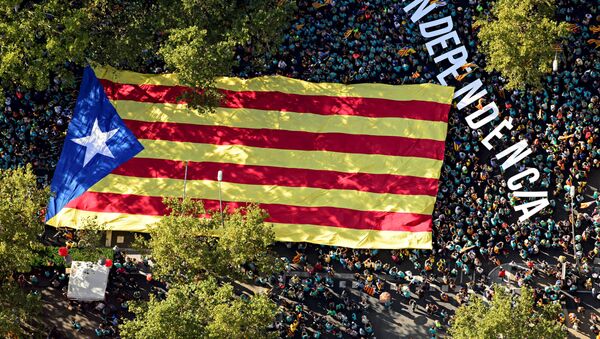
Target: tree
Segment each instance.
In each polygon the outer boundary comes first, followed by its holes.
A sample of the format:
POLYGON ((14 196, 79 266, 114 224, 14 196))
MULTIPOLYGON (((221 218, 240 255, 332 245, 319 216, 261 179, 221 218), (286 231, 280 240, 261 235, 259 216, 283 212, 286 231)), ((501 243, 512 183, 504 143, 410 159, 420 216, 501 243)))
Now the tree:
POLYGON ((478 296, 468 304, 458 308, 451 324, 450 333, 454 339, 458 339, 517 338, 546 339, 565 338, 566 334, 558 320, 561 309, 559 304, 551 304, 536 306, 533 291, 529 288, 522 288, 520 296, 513 298, 505 288, 495 285, 493 299, 488 303, 478 296))
POLYGON ((567 35, 567 24, 563 22, 559 24, 552 20, 555 7, 553 0, 499 0, 495 3, 492 13, 492 18, 478 19, 475 25, 480 27, 478 34, 481 44, 480 50, 486 55, 486 70, 490 72, 496 71, 509 80, 507 89, 528 87, 541 88, 541 77, 552 70, 552 63, 555 53, 554 46, 559 40, 567 35))
POLYGON ((35 257, 35 250, 41 246, 37 237, 43 232, 44 228, 42 220, 44 207, 49 197, 49 192, 47 188, 41 189, 37 187, 36 178, 33 173, 30 165, 24 168, 0 170, 0 233, 0 337, 17 336, 21 333, 21 326, 28 316, 33 316, 38 309, 39 305, 33 297, 27 295, 16 286, 12 276, 16 272, 28 272, 35 257))
POLYGON ((273 322, 277 306, 264 293, 245 298, 236 297, 232 285, 225 283, 220 285, 217 281, 232 280, 242 280, 248 278, 247 272, 254 270, 257 274, 267 274, 280 270, 280 264, 269 248, 274 241, 272 227, 264 222, 267 216, 265 212, 254 205, 238 209, 231 213, 225 213, 222 220, 219 211, 205 211, 202 202, 189 199, 167 198, 163 201, 171 212, 156 224, 149 226, 150 240, 136 239, 138 243, 148 245, 155 262, 153 274, 171 284, 166 300, 159 301, 152 296, 148 303, 135 303, 129 308, 135 315, 135 319, 124 323, 119 328, 123 338, 262 338, 273 337, 266 328, 273 322))
POLYGON ((126 321, 119 327, 121 337, 125 339, 182 338, 265 338, 272 337, 267 328, 274 320, 277 307, 265 294, 259 294, 244 299, 236 296, 231 285, 227 284, 219 286, 214 278, 171 287, 165 300, 159 301, 152 296, 149 302, 134 303, 129 308, 136 316, 134 320, 126 321))
POLYGON ((151 237, 148 243, 152 256, 155 260, 154 275, 171 283, 187 283, 198 278, 204 278, 208 276, 225 277, 232 279, 246 279, 248 270, 252 265, 259 274, 267 274, 277 271, 280 267, 279 262, 269 247, 275 240, 271 225, 264 223, 267 213, 253 205, 238 209, 233 213, 225 213, 223 223, 218 212, 205 210, 201 202, 188 199, 167 198, 164 202, 171 211, 170 215, 162 218, 160 222, 150 226, 149 232, 151 237))
POLYGON ((0 337, 5 338, 19 338, 23 331, 22 327, 23 323, 29 322, 38 315, 41 309, 41 305, 39 296, 35 296, 27 293, 19 288, 12 282, 5 282, 0 287, 0 337))
POLYGON ((47 0, 37 1, 5 0, 0 3, 0 80, 0 88, 11 89, 18 85, 28 89, 45 90, 51 82, 51 77, 56 76, 69 88, 75 84, 74 66, 84 66, 88 59, 99 63, 136 71, 146 71, 149 65, 167 66, 168 70, 176 72, 184 84, 208 90, 192 96, 194 103, 212 102, 216 93, 212 87, 215 77, 228 75, 235 62, 234 53, 236 47, 251 44, 257 55, 275 45, 294 5, 292 1, 284 0, 230 1, 208 0, 132 0, 124 1, 102 0, 47 0))
POLYGON ((0 170, 0 226, 0 266, 0 282, 4 281, 15 272, 27 272, 31 269, 30 265, 35 258, 34 250, 42 246, 37 237, 44 232, 43 211, 49 197, 49 192, 48 188, 41 189, 37 187, 36 178, 31 169, 31 164, 24 168, 0 170))
POLYGON ((103 246, 102 240, 103 238, 104 232, 107 229, 105 224, 99 224, 96 217, 88 217, 83 220, 80 228, 76 230, 75 236, 77 240, 77 247, 80 248, 88 249, 92 251, 96 250, 96 248, 103 246))

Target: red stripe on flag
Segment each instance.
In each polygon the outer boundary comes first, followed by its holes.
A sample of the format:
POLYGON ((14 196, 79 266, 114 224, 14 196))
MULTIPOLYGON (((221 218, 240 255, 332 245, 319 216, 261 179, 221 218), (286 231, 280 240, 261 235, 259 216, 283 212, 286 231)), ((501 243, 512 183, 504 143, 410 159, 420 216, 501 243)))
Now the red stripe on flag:
MULTIPOLYGON (((286 111, 302 113, 310 113, 324 115, 350 115, 379 118, 386 117, 407 118, 411 119, 448 122, 449 104, 415 100, 399 101, 379 98, 345 97, 305 95, 263 91, 241 91, 219 90, 224 96, 220 107, 235 108, 244 108, 264 110, 286 111)), ((171 86, 142 84, 142 85, 116 83, 106 79, 99 79, 109 99, 116 100, 128 100, 152 103, 186 103, 182 99, 183 94, 191 89, 183 86, 171 86)))
MULTIPOLYGON (((297 187, 309 187, 327 189, 340 189, 406 195, 419 195, 436 196, 438 187, 438 179, 386 174, 351 173, 333 171, 302 169, 265 166, 244 165, 227 163, 201 162, 188 162, 187 180, 216 180, 217 171, 222 170, 224 174, 223 181, 232 183, 297 187)), ((161 178, 184 179, 185 165, 183 161, 142 158, 132 158, 114 170, 112 173, 125 176, 149 178, 161 178)))
POLYGON ((138 139, 162 140, 222 145, 242 145, 256 147, 280 149, 314 151, 328 151, 349 153, 415 157, 443 160, 445 142, 428 139, 417 139, 402 137, 362 135, 355 135, 339 133, 316 133, 297 131, 239 128, 223 126, 211 126, 180 123, 150 122, 131 120, 124 120, 125 123, 138 139))
MULTIPOLYGON (((272 204, 258 204, 270 215, 266 222, 294 224, 307 224, 357 229, 365 229, 414 232, 430 232, 432 228, 432 217, 429 215, 406 213, 367 211, 361 211, 330 207, 306 207, 272 204)), ((84 194, 68 203, 66 207, 95 212, 105 212, 150 215, 167 215, 168 211, 162 202, 162 197, 157 197, 130 195, 124 195, 109 193, 85 192, 84 194)), ((215 210, 219 208, 219 200, 204 200, 204 204, 207 209, 215 210)), ((246 205, 246 203, 230 202, 224 202, 224 208, 231 210, 246 205)))

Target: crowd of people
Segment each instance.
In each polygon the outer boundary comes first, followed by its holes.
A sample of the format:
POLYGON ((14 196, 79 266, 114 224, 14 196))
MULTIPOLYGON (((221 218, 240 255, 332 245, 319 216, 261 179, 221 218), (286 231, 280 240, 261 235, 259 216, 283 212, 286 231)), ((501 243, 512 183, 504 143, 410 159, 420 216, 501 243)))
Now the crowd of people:
POLYGON ((3 141, 0 145, 0 168, 14 168, 28 164, 32 165, 41 185, 48 185, 57 163, 68 124, 72 115, 72 108, 77 95, 77 91, 65 91, 59 79, 55 79, 48 90, 42 92, 17 89, 14 93, 7 93, 4 104, 0 106, 1 111, 0 118, 0 134, 3 141))
MULTIPOLYGON (((271 282, 273 296, 282 305, 275 328, 285 337, 369 337, 374 335, 373 326, 368 317, 368 298, 392 292, 391 298, 381 302, 386 307, 422 308, 436 323, 427 330, 432 338, 449 322, 452 307, 469 301, 471 290, 490 298, 492 278, 506 279, 506 269, 489 272, 504 263, 519 262, 510 276, 515 286, 533 285, 539 302, 563 302, 574 307, 575 313, 563 316, 563 320, 578 329, 591 301, 585 298, 600 298, 600 278, 594 264, 600 253, 600 194, 589 186, 590 175, 600 167, 600 50, 587 41, 599 37, 600 11, 597 2, 582 0, 558 0, 557 19, 569 23, 572 32, 557 51, 559 68, 543 78, 543 90, 506 90, 503 76, 492 72, 477 71, 455 83, 457 87, 477 76, 501 109, 499 120, 510 116, 514 127, 495 147, 504 149, 525 137, 535 152, 517 165, 522 168, 535 167, 541 172, 539 185, 549 192, 550 206, 528 221, 517 222, 513 206, 524 202, 511 195, 506 185, 507 174, 500 169, 499 162, 482 148, 480 142, 490 130, 470 130, 463 118, 478 108, 472 107, 463 112, 451 109, 445 156, 434 213, 434 251, 406 250, 396 251, 358 250, 301 244, 289 244, 288 268, 271 282), (350 286, 340 287, 336 278, 338 272, 353 273, 350 286), (570 186, 575 186, 574 202, 569 194, 570 186), (575 236, 572 240, 571 221, 575 224, 575 236), (563 261, 567 268, 564 276, 561 269, 563 261), (569 220, 572 205, 575 220, 569 220), (572 258, 574 244, 577 260, 572 258), (580 294, 583 289, 592 293, 580 294)), ((401 1, 361 0, 299 1, 297 15, 277 51, 264 57, 269 62, 259 71, 248 61, 252 46, 240 47, 236 76, 278 74, 315 82, 411 84, 433 82, 438 70, 426 51, 416 26, 403 11, 401 1)), ((8 168, 31 162, 42 183, 47 184, 57 161, 76 95, 62 91, 59 79, 46 92, 9 92, 0 119, 0 132, 4 141, 0 147, 0 167, 8 168)), ((451 15, 473 63, 483 69, 486 58, 478 50, 477 30, 473 28, 474 18, 489 15, 491 3, 477 0, 431 1, 439 6, 429 19, 451 15)), ((586 316, 590 331, 598 334, 600 326, 597 318, 586 316)), ((475 107, 489 103, 481 100, 475 107)))
MULTIPOLYGON (((512 206, 526 202, 511 195, 506 185, 507 174, 500 169, 500 162, 485 152, 480 142, 490 131, 485 129, 470 130, 463 117, 489 102, 481 101, 465 113, 451 108, 445 158, 434 214, 434 251, 384 251, 377 255, 337 255, 340 249, 330 249, 326 260, 340 260, 341 269, 356 273, 363 282, 356 287, 362 290, 364 283, 375 285, 376 294, 383 293, 373 274, 382 273, 389 279, 405 283, 399 289, 400 300, 418 292, 417 296, 428 290, 427 281, 434 281, 446 291, 461 291, 454 297, 458 305, 469 298, 466 291, 478 286, 489 295, 491 282, 485 275, 491 268, 516 259, 528 264, 528 269, 513 276, 515 285, 534 284, 537 298, 545 302, 564 301, 565 295, 558 291, 592 290, 592 297, 597 297, 598 275, 593 269, 600 250, 600 199, 598 190, 588 188, 589 173, 600 168, 600 101, 600 51, 589 40, 597 36, 600 14, 598 6, 590 1, 557 1, 557 19, 568 23, 572 33, 557 50, 560 68, 543 78, 543 90, 506 90, 506 81, 500 74, 477 71, 455 83, 457 87, 479 77, 490 94, 489 101, 495 100, 501 109, 499 119, 512 118, 514 128, 494 147, 504 149, 524 138, 532 145, 533 153, 518 165, 518 170, 533 166, 541 172, 539 187, 549 191, 550 206, 526 222, 517 222, 512 206), (560 275, 560 262, 533 264, 542 252, 568 256, 573 253, 571 223, 569 219, 572 203, 574 207, 575 244, 578 266, 568 264, 566 277, 560 275), (482 278, 456 288, 457 278, 460 274, 482 278), (532 282, 553 278, 551 286, 541 287, 532 282), (393 264, 407 261, 413 266, 406 271, 393 264), (577 191, 573 202, 569 194, 570 185, 577 191)), ((373 82, 404 84, 434 82, 438 69, 428 55, 417 27, 402 9, 405 3, 376 0, 364 1, 339 0, 322 2, 298 1, 299 12, 277 53, 268 56, 268 72, 311 81, 350 83, 373 82)), ((478 51, 477 31, 473 26, 475 18, 489 16, 491 2, 469 1, 438 2, 438 7, 428 20, 451 15, 461 40, 465 41, 472 62, 482 69, 485 65, 485 56, 478 51)), ((241 76, 259 75, 240 58, 241 65, 238 71, 241 76)), ((326 262, 322 260, 307 265, 309 273, 326 262)), ((430 306, 428 310, 439 310, 447 321, 447 312, 437 306, 430 306)), ((450 292, 443 292, 438 297, 448 300, 450 292)), ((328 251, 322 247, 308 247, 316 251, 328 251)), ((577 302, 577 310, 582 311, 582 304, 577 302)))
POLYGON ((282 275, 271 291, 274 297, 281 305, 275 327, 279 332, 280 337, 295 337, 299 335, 302 339, 312 338, 331 337, 342 338, 350 336, 355 338, 360 337, 364 338, 373 337, 374 329, 366 314, 367 302, 363 299, 359 301, 345 289, 338 293, 334 290, 335 282, 332 277, 321 272, 316 272, 308 277, 302 278, 297 274, 292 275, 287 282, 284 274, 282 275))
MULTIPOLYGON (((64 314, 51 314, 69 322, 68 326, 77 336, 86 337, 92 336, 113 338, 118 336, 118 325, 122 323, 124 319, 129 319, 133 317, 129 311, 128 306, 131 301, 146 300, 151 293, 159 300, 166 298, 166 285, 152 279, 151 268, 146 258, 127 256, 116 245, 113 249, 114 256, 111 260, 110 270, 105 299, 103 301, 87 302, 67 299, 68 287, 70 274, 63 264, 59 266, 50 261, 46 265, 34 268, 28 275, 21 274, 15 279, 20 287, 54 305, 52 313, 57 312, 64 312, 64 314), (67 300, 66 309, 57 307, 62 300, 67 300), (93 322, 88 319, 98 320, 93 322)), ((64 328, 60 328, 54 324, 54 326, 48 326, 48 338, 59 339, 67 337, 64 328)), ((106 259, 98 258, 101 265, 105 265, 106 259)))

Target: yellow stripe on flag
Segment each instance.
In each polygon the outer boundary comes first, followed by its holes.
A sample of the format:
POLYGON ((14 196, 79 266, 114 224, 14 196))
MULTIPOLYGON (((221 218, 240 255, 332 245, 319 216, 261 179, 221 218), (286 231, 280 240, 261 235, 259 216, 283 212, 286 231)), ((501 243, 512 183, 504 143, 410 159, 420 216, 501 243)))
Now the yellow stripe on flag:
POLYGON ((392 231, 360 230, 345 228, 299 224, 281 224, 273 223, 273 228, 277 241, 290 242, 306 242, 329 245, 359 248, 369 248, 392 249, 399 248, 432 249, 432 236, 431 232, 414 232, 392 231))
POLYGON ((273 129, 319 133, 339 133, 363 135, 388 136, 396 136, 419 139, 428 139, 444 141, 447 133, 447 124, 442 122, 400 118, 372 118, 348 115, 325 115, 240 108, 216 108, 214 113, 203 113, 190 109, 184 104, 159 104, 147 103, 125 100, 113 100, 112 103, 122 119, 152 122, 159 122, 182 123, 213 126, 225 126, 241 128, 273 129))
MULTIPOLYGON (((398 86, 372 83, 347 85, 332 83, 313 83, 281 76, 263 76, 249 79, 226 77, 216 78, 216 87, 227 90, 238 91, 276 91, 289 94, 312 95, 317 95, 337 97, 357 97, 386 99, 402 101, 413 100, 436 102, 446 104, 451 104, 453 98, 454 88, 432 84, 408 85, 403 85, 400 91, 398 86)), ((181 85, 175 74, 163 74, 157 75, 143 74, 127 71, 118 71, 111 67, 100 67, 93 67, 97 77, 118 83, 137 84, 145 84, 169 86, 181 85)))
POLYGON ((135 157, 140 158, 165 159, 185 161, 231 163, 238 164, 321 170, 327 170, 351 173, 391 174, 405 176, 412 176, 439 179, 442 161, 433 159, 410 157, 341 153, 337 152, 289 150, 252 147, 239 145, 218 145, 158 140, 149 140, 141 139, 140 141, 145 149, 135 157))
POLYGON ((86 218, 92 217, 97 217, 98 224, 105 225, 108 230, 114 230, 134 232, 149 232, 148 226, 153 224, 159 222, 162 217, 158 216, 135 214, 130 214, 107 212, 98 212, 81 210, 65 207, 53 217, 45 223, 55 227, 71 227, 76 229, 80 228, 86 218))
MULTIPOLYGON (((400 212, 407 213, 432 214, 435 202, 435 197, 420 195, 407 195, 385 194, 351 190, 329 189, 306 187, 293 187, 244 184, 221 182, 222 200, 234 202, 249 202, 288 205, 308 207, 334 207, 365 211, 400 212)), ((110 174, 87 190, 92 192, 126 194, 149 196, 164 196, 179 197, 183 191, 184 181, 180 179, 162 178, 144 178, 124 176, 110 174)), ((219 199, 218 181, 200 180, 188 180, 186 188, 187 196, 193 198, 215 200, 219 199)))
MULTIPOLYGON (((432 236, 431 232, 378 231, 374 230, 359 230, 335 227, 299 224, 290 224, 268 223, 273 225, 275 236, 279 241, 306 242, 329 245, 359 248, 402 248, 431 249, 432 236)), ((109 229, 136 232, 148 232, 147 226, 159 222, 162 217, 158 216, 135 215, 131 214, 84 211, 70 208, 65 208, 49 221, 48 224, 57 227, 69 225, 77 228, 85 218, 96 217, 99 223, 109 225, 109 229)))

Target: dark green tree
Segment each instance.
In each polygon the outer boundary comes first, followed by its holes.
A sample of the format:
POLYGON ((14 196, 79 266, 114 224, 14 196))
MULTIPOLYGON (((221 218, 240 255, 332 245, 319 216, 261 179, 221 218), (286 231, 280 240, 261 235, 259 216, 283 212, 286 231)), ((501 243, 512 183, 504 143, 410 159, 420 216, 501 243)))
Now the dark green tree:
POLYGON ((83 249, 88 249, 91 251, 95 251, 99 247, 103 246, 103 236, 105 231, 107 230, 106 225, 98 223, 97 218, 88 217, 88 218, 83 219, 80 228, 76 232, 77 247, 83 249))
POLYGON ((119 327, 122 338, 264 338, 273 337, 266 329, 274 320, 276 305, 264 294, 259 293, 247 298, 239 298, 234 292, 232 285, 223 281, 245 280, 249 277, 244 268, 252 264, 260 275, 269 274, 281 269, 280 263, 269 247, 275 241, 272 227, 264 222, 267 216, 264 211, 253 205, 223 215, 223 219, 218 211, 206 211, 201 202, 189 199, 167 198, 163 201, 172 212, 158 223, 150 226, 150 240, 137 239, 139 245, 148 246, 154 262, 153 275, 169 283, 168 297, 163 302, 153 298, 147 303, 134 303, 130 309, 136 316, 134 320, 126 322, 119 327))
POLYGON ((31 169, 30 165, 24 168, 0 170, 0 223, 0 337, 17 336, 21 334, 22 324, 35 315, 39 305, 36 298, 29 296, 17 287, 12 274, 19 272, 29 272, 36 255, 34 251, 42 246, 38 239, 44 229, 42 220, 43 214, 43 209, 49 199, 49 190, 37 188, 36 178, 31 169))
POLYGON ((486 71, 497 71, 508 80, 507 89, 530 87, 541 88, 541 77, 552 70, 552 62, 555 55, 554 45, 568 34, 567 23, 557 23, 553 18, 555 8, 554 1, 548 0, 499 0, 495 2, 491 18, 480 18, 475 25, 480 27, 478 34, 481 44, 480 50, 486 55, 486 71))
POLYGON ((451 324, 450 333, 454 339, 476 339, 499 338, 510 339, 514 338, 535 339, 561 339, 566 337, 566 332, 558 320, 559 314, 561 310, 560 305, 552 304, 539 306, 535 304, 533 292, 530 288, 522 288, 519 296, 515 298, 503 287, 495 286, 493 299, 488 303, 478 296, 467 304, 458 308, 451 324))
POLYGON ((49 192, 48 188, 42 189, 37 187, 36 178, 28 164, 26 168, 21 168, 4 170, 0 169, 0 217, 0 266, 0 282, 5 280, 15 272, 29 272, 31 264, 35 258, 35 250, 41 246, 38 238, 44 231, 43 210, 49 198, 49 192))
POLYGON ((68 65, 85 65, 87 60, 120 68, 137 71, 146 71, 149 64, 166 64, 168 71, 176 73, 181 81, 189 86, 208 89, 200 95, 193 95, 192 103, 199 104, 211 101, 217 97, 212 87, 215 77, 228 75, 235 64, 234 53, 236 47, 252 44, 255 54, 259 55, 276 44, 294 5, 294 1, 284 0, 231 1, 205 0, 132 0, 124 1, 102 0, 43 0, 39 1, 5 0, 0 3, 0 88, 11 89, 18 85, 24 88, 47 89, 52 76, 59 77, 67 87, 75 85, 75 75, 68 65))
POLYGON ((24 336, 23 324, 30 323, 33 319, 37 318, 41 309, 40 297, 27 293, 21 289, 13 282, 5 282, 0 287, 0 337, 5 338, 20 338, 24 336))
POLYGON ((134 320, 124 322, 119 328, 121 337, 129 339, 228 338, 269 338, 274 336, 266 328, 273 322, 277 306, 264 294, 257 294, 248 298, 241 298, 235 295, 232 286, 228 284, 219 286, 214 278, 175 286, 170 289, 165 300, 159 301, 152 297, 149 302, 134 303, 129 308, 136 316, 134 320))
POLYGON ((214 211, 205 211, 201 202, 188 199, 172 199, 165 199, 165 203, 171 210, 171 214, 150 227, 150 239, 148 244, 156 264, 153 271, 157 277, 172 283, 186 283, 210 276, 233 279, 247 279, 248 275, 244 271, 243 267, 251 264, 255 266, 259 274, 269 274, 276 271, 281 267, 270 247, 274 240, 274 234, 270 225, 264 222, 267 216, 265 212, 253 205, 237 210, 233 213, 225 213, 223 223, 221 223, 220 214, 214 211), (211 218, 199 217, 208 213, 211 218))

